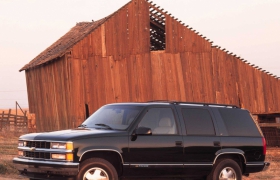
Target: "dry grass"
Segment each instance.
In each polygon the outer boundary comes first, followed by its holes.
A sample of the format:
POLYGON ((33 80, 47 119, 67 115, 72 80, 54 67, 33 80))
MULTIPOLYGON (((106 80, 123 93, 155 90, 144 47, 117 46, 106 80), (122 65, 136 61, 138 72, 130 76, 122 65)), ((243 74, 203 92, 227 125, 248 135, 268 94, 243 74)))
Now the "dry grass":
MULTIPOLYGON (((8 132, 0 132, 0 179, 4 179, 4 178, 12 180, 18 179, 22 179, 23 180, 22 178, 18 176, 18 172, 14 167, 12 161, 13 158, 17 156, 17 146, 18 138, 21 134, 20 133, 8 132)), ((280 148, 276 148, 272 149, 268 149, 266 159, 271 163, 270 167, 267 171, 258 173, 252 174, 251 173, 249 177, 243 177, 243 180, 280 180, 280 148)))
POLYGON ((0 179, 6 178, 11 179, 23 179, 18 176, 18 172, 13 165, 12 160, 13 158, 17 156, 17 149, 18 137, 22 134, 11 132, 0 132, 0 179))

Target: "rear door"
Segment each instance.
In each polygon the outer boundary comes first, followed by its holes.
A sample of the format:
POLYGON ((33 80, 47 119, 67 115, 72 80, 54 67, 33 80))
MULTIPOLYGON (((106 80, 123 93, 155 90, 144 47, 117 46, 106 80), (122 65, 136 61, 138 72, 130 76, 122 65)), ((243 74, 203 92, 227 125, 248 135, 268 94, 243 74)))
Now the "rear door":
POLYGON ((215 121, 213 114, 209 107, 201 106, 190 106, 178 105, 177 107, 178 113, 180 117, 183 121, 185 129, 183 133, 184 155, 184 165, 185 173, 189 174, 198 175, 207 174, 211 171, 213 162, 215 158, 215 153, 221 149, 220 142, 220 137, 217 136, 215 121))

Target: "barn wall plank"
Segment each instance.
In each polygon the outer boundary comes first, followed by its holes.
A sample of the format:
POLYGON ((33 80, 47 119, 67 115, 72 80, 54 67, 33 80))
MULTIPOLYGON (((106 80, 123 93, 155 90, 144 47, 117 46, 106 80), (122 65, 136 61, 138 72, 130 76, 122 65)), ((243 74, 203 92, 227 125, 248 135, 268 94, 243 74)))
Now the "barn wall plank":
POLYGON ((193 102, 195 101, 193 94, 193 90, 192 92, 193 87, 192 75, 190 66, 189 62, 192 60, 189 52, 187 53, 181 53, 181 60, 183 76, 184 81, 185 91, 186 101, 193 102))
POLYGON ((77 126, 82 123, 82 122, 85 118, 85 109, 83 89, 82 79, 83 75, 81 71, 81 61, 78 59, 72 59, 71 62, 71 78, 70 76, 72 83, 71 89, 72 99, 72 107, 73 119, 74 117, 73 121, 75 125, 76 126, 77 126))
POLYGON ((255 108, 256 106, 255 112, 264 112, 264 98, 263 93, 262 89, 263 91, 263 86, 261 76, 261 72, 259 70, 255 69, 254 68, 253 74, 254 72, 254 79, 253 77, 254 85, 255 96, 254 98, 255 108))
POLYGON ((132 101, 137 101, 138 87, 139 84, 137 83, 138 81, 138 77, 136 72, 140 69, 135 66, 136 59, 135 55, 131 55, 128 57, 127 66, 127 71, 129 75, 128 76, 129 92, 129 100, 132 101))
POLYGON ((142 94, 140 100, 140 102, 144 102, 152 100, 152 92, 150 89, 152 88, 152 84, 151 80, 152 74, 150 53, 144 53, 146 54, 138 55, 136 56, 137 62, 138 73, 141 78, 140 79, 139 85, 141 90, 140 93, 142 94), (143 83, 143 87, 142 85, 143 83))
POLYGON ((32 75, 34 74, 33 71, 27 70, 29 71, 25 71, 26 82, 27 88, 28 86, 27 91, 28 98, 29 112, 31 113, 35 113, 36 109, 35 106, 35 102, 36 102, 34 98, 35 98, 34 92, 35 93, 34 87, 35 81, 34 77, 32 75))
POLYGON ((89 97, 90 99, 88 101, 89 111, 91 115, 98 107, 98 100, 97 91, 100 90, 96 87, 100 87, 97 84, 97 75, 98 77, 97 71, 98 65, 95 60, 95 56, 91 57, 89 57, 88 62, 88 72, 89 70, 88 77, 89 97))
POLYGON ((155 51, 157 52, 152 52, 151 54, 152 80, 152 88, 153 100, 166 100, 167 96, 166 82, 165 77, 166 76, 165 74, 163 60, 164 53, 159 51, 155 51))
POLYGON ((210 103, 214 103, 215 101, 215 92, 213 86, 214 86, 213 81, 214 76, 213 78, 212 64, 211 60, 212 54, 210 53, 202 53, 201 56, 202 56, 201 67, 202 83, 204 84, 204 88, 203 91, 205 94, 204 101, 210 103))
POLYGON ((106 47, 106 52, 107 56, 112 56, 113 54, 113 42, 112 44, 113 39, 113 35, 114 31, 113 26, 114 20, 112 18, 108 19, 104 24, 105 28, 105 35, 106 39, 105 37, 106 47))
POLYGON ((173 56, 173 60, 172 60, 175 65, 175 70, 177 74, 176 75, 178 82, 179 100, 182 101, 187 101, 186 94, 185 83, 184 78, 184 74, 182 66, 183 66, 182 63, 181 58, 181 54, 178 53, 173 56))
POLYGON ((166 16, 166 24, 165 29, 166 35, 165 39, 166 37, 166 52, 169 53, 174 53, 174 46, 175 46, 173 38, 173 29, 172 24, 173 22, 171 17, 170 16, 166 16))
POLYGON ((180 88, 179 88, 177 75, 175 67, 174 56, 176 54, 165 54, 164 59, 163 57, 164 66, 164 70, 166 73, 165 78, 166 82, 167 94, 167 99, 174 100, 180 100, 180 88))
POLYGON ((140 1, 139 12, 139 26, 138 24, 139 33, 140 47, 139 47, 140 49, 139 54, 145 54, 145 57, 150 51, 150 22, 149 9, 149 5, 146 0, 142 0, 140 1))

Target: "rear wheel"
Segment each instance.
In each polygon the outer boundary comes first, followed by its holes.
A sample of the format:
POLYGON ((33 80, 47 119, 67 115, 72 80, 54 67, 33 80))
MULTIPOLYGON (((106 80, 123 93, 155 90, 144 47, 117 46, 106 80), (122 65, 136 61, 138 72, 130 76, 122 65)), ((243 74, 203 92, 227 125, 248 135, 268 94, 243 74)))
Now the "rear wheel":
POLYGON ((242 173, 240 167, 237 162, 233 161, 235 160, 228 159, 224 159, 220 161, 214 166, 214 168, 211 173, 207 178, 209 180, 241 180, 242 178, 242 173))
POLYGON ((118 179, 118 175, 116 171, 116 170, 112 164, 105 160, 100 158, 91 158, 82 162, 80 171, 77 177, 77 180, 116 180, 118 179))

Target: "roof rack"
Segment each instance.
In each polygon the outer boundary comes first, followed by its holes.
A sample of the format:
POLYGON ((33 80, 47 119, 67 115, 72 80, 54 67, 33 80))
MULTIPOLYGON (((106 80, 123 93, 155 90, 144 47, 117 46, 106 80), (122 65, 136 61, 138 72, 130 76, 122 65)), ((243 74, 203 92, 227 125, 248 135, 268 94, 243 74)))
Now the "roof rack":
POLYGON ((208 103, 192 102, 175 101, 165 100, 154 100, 152 101, 146 101, 150 103, 154 102, 157 103, 155 102, 163 103, 178 104, 196 105, 202 106, 217 107, 235 108, 241 108, 235 105, 223 104, 208 103))

